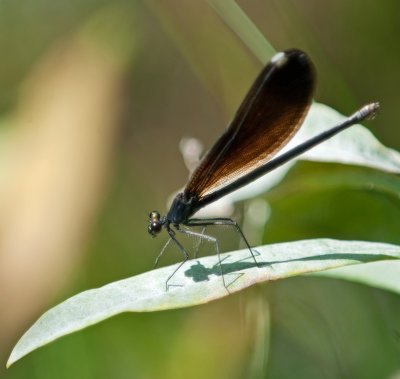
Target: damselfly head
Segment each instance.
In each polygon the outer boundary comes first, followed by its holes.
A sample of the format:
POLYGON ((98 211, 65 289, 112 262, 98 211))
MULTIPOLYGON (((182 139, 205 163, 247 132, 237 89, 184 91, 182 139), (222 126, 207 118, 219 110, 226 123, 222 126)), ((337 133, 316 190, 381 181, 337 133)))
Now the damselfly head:
POLYGON ((154 237, 162 230, 162 226, 164 222, 161 219, 160 213, 156 211, 151 211, 149 215, 149 219, 148 232, 152 237, 154 237))

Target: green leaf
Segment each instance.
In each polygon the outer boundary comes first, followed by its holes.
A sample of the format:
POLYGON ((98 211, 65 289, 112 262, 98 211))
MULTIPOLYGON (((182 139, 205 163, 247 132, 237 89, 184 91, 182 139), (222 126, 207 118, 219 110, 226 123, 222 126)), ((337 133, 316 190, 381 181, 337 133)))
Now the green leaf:
MULTIPOLYGON (((400 153, 381 144, 369 130, 359 125, 355 125, 309 151, 300 157, 302 159, 316 161, 342 163, 356 165, 373 168, 388 172, 396 173, 400 173, 400 153)), ((341 122, 345 117, 330 107, 319 103, 314 103, 306 119, 304 124, 297 135, 293 140, 293 145, 297 145, 300 140, 304 140, 312 137, 324 130, 329 128, 341 122)))
POLYGON ((268 243, 309 238, 329 238, 379 241, 398 244, 400 240, 398 229, 400 210, 399 196, 400 192, 400 176, 366 168, 336 164, 313 163, 303 162, 290 171, 285 181, 278 187, 271 190, 265 197, 271 209, 267 225, 264 230, 264 243, 268 243))
POLYGON ((347 189, 381 193, 386 195, 395 199, 399 199, 400 187, 400 176, 385 172, 363 167, 349 166, 337 164, 331 164, 328 166, 323 163, 313 163, 312 165, 308 163, 299 163, 297 167, 288 174, 284 182, 277 188, 271 190, 268 195, 268 199, 280 197, 282 198, 292 194, 295 188, 296 193, 303 192, 311 193, 317 191, 323 191, 347 189))
MULTIPOLYGON (((100 288, 83 292, 50 309, 26 332, 14 348, 8 361, 8 366, 27 354, 63 336, 82 329, 123 312, 148 312, 192 306, 209 302, 239 291, 254 284, 358 263, 400 258, 400 246, 381 243, 373 243, 358 241, 344 241, 325 239, 316 239, 268 245, 256 248, 258 268, 251 258, 248 250, 242 250, 221 255, 225 281, 230 292, 223 286, 218 259, 214 256, 188 261, 176 274, 170 282, 173 286, 166 292, 165 281, 178 265, 171 266, 155 270, 133 277, 108 284, 100 288)), ((400 291, 398 287, 392 290, 400 291)))
POLYGON ((331 278, 346 280, 363 284, 397 293, 400 293, 400 262, 377 262, 366 265, 360 265, 329 270, 330 271, 316 273, 315 275, 331 278))

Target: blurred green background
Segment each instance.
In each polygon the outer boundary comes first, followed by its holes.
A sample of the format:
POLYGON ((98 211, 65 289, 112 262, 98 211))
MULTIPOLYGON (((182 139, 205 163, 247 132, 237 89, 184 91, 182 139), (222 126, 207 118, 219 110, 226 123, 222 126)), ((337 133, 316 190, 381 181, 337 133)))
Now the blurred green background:
MULTIPOLYGON (((147 233, 147 213, 154 208, 165 212, 167 198, 187 181, 188 173, 178 148, 181 137, 198 137, 207 147, 220 135, 262 65, 206 2, 156 1, 5 1, 0 2, 0 171, 0 378, 400 378, 400 298, 394 294, 339 280, 300 277, 256 287, 214 303, 193 308, 155 313, 122 315, 62 339, 27 356, 6 371, 5 363, 10 351, 23 332, 48 308, 80 291, 150 270, 166 238, 151 239, 147 233)), ((317 68, 319 81, 316 98, 346 115, 368 101, 379 100, 383 106, 378 118, 368 125, 384 144, 399 149, 398 113, 400 73, 400 54, 398 46, 400 3, 395 0, 374 1, 259 0, 237 2, 276 50, 297 47, 309 53, 317 68)), ((327 237, 400 243, 399 223, 400 201, 374 189, 361 189, 339 178, 358 174, 374 182, 374 170, 304 162, 294 168, 282 184, 264 196, 271 206, 271 216, 262 235, 250 231, 252 243, 266 243, 306 238, 327 237), (329 175, 337 175, 336 185, 325 184, 329 175)), ((236 218, 246 213, 247 203, 237 205, 236 218)), ((178 261, 179 253, 165 258, 164 264, 178 261)))

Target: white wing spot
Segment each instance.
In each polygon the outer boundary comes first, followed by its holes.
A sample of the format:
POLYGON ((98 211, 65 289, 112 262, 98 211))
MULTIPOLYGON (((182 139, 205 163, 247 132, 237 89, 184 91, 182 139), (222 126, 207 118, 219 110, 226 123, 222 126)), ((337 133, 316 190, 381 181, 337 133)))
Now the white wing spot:
POLYGON ((280 52, 276 54, 271 58, 271 59, 270 63, 275 64, 278 68, 284 65, 288 60, 288 58, 284 52, 280 52))

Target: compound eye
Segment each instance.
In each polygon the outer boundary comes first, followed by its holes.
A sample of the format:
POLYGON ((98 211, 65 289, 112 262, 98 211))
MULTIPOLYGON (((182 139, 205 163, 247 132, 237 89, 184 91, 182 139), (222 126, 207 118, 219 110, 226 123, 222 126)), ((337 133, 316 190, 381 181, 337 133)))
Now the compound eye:
POLYGON ((149 234, 150 234, 154 237, 160 232, 162 228, 162 224, 160 222, 154 221, 150 223, 148 229, 149 234))
POLYGON ((151 223, 152 230, 157 233, 161 231, 162 226, 161 223, 157 222, 152 222, 154 223, 151 223))

